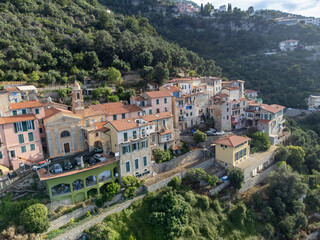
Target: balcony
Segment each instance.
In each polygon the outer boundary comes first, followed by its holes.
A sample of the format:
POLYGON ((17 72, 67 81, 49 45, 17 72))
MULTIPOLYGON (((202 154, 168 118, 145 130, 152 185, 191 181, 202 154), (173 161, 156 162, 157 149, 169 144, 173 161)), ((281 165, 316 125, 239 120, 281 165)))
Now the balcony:
POLYGON ((121 141, 121 143, 126 143, 136 141, 150 137, 149 136, 149 134, 137 134, 136 137, 130 137, 126 139, 122 138, 121 141))

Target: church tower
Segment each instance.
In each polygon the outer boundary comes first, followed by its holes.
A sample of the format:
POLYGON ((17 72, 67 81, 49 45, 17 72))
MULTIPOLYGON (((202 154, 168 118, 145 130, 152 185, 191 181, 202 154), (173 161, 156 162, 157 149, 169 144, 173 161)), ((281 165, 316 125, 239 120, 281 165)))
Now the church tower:
POLYGON ((78 82, 76 80, 72 89, 72 109, 73 113, 78 114, 82 116, 84 115, 84 108, 85 110, 84 104, 82 90, 78 82))

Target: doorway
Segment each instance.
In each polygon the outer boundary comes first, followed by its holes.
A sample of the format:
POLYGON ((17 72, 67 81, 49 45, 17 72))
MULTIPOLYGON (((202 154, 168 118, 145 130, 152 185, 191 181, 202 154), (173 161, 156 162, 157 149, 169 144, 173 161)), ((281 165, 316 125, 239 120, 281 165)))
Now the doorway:
POLYGON ((64 151, 65 153, 69 153, 70 151, 70 143, 64 143, 63 147, 64 145, 64 151))

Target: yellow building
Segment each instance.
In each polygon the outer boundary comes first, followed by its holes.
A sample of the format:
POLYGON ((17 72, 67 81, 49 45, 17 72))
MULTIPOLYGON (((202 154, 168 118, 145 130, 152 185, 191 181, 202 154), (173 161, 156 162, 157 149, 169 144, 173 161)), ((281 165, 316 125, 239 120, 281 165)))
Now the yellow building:
POLYGON ((237 167, 238 164, 247 160, 249 156, 250 152, 250 147, 249 142, 250 138, 236 135, 230 135, 228 136, 220 139, 215 142, 216 146, 215 150, 216 156, 216 160, 220 162, 225 167, 227 167, 231 169, 235 167, 237 167))

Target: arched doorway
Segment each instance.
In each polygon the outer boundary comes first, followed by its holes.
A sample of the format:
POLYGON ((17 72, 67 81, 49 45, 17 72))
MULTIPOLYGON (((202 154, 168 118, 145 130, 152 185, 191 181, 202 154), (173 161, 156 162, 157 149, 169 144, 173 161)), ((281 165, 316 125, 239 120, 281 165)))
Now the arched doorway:
POLYGON ((94 143, 94 147, 97 148, 101 148, 102 146, 102 142, 101 141, 97 141, 94 143))

